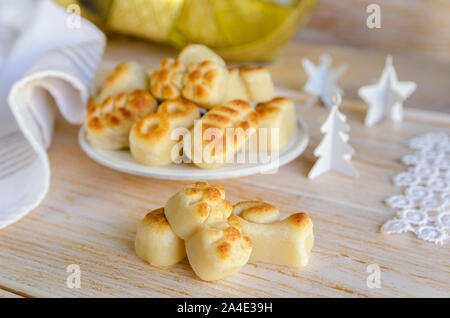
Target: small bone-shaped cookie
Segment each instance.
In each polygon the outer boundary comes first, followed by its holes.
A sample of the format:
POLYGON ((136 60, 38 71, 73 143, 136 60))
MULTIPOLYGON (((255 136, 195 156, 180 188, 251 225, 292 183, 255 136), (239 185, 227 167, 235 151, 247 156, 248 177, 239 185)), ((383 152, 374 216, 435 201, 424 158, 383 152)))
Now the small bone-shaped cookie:
POLYGON ((309 216, 304 213, 296 213, 282 220, 278 220, 279 213, 276 208, 266 203, 257 201, 247 201, 237 203, 233 209, 233 213, 228 220, 231 225, 241 230, 242 234, 249 236, 253 244, 252 255, 251 253, 250 260, 294 267, 303 267, 307 265, 314 240, 313 235, 313 225, 309 216))
POLYGON ((174 233, 164 214, 164 208, 159 208, 159 209, 149 212, 142 220, 138 226, 135 243, 135 248, 137 256, 151 264, 157 266, 168 266, 173 265, 184 259, 186 255, 184 241, 177 236, 174 233))
POLYGON ((186 186, 169 199, 165 207, 165 214, 175 233, 183 239, 186 239, 195 233, 201 230, 204 226, 226 221, 232 211, 232 205, 229 201, 225 200, 225 190, 219 185, 210 185, 206 182, 196 182, 186 186))

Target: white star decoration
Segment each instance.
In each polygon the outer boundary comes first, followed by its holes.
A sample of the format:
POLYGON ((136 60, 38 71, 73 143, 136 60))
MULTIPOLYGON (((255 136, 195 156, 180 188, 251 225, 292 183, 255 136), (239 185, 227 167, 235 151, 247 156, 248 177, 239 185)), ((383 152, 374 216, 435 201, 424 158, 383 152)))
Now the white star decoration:
POLYGON ((340 66, 334 69, 330 69, 332 60, 330 56, 324 54, 320 56, 320 63, 317 67, 309 60, 305 58, 302 60, 302 64, 308 76, 308 80, 304 87, 305 91, 318 97, 323 101, 327 108, 331 108, 333 105, 332 97, 336 94, 342 95, 342 89, 337 84, 338 79, 347 69, 347 65, 340 66))
POLYGON ((371 85, 360 87, 358 91, 359 96, 367 103, 370 105, 365 120, 365 126, 371 126, 378 122, 385 117, 389 118, 392 122, 401 122, 403 119, 403 101, 407 99, 415 90, 417 86, 415 82, 399 82, 397 76, 395 69, 392 64, 392 56, 388 55, 385 67, 378 83, 371 85))

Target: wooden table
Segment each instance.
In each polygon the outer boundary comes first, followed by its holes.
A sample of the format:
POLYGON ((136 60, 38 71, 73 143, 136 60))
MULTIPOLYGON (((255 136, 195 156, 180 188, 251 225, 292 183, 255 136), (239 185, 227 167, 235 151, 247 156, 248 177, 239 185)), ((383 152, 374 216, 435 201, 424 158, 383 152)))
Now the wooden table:
MULTIPOLYGON (((351 126, 351 145, 357 150, 353 162, 361 174, 361 179, 353 179, 330 173, 311 181, 305 178, 315 159, 312 153, 321 138, 319 130, 320 121, 326 113, 323 107, 298 107, 298 113, 309 125, 311 136, 310 144, 304 154, 272 175, 263 175, 216 181, 224 186, 229 200, 233 203, 247 199, 263 200, 277 206, 285 213, 304 211, 310 215, 314 224, 315 242, 309 266, 301 270, 267 264, 250 262, 237 275, 212 283, 198 280, 186 261, 169 268, 157 268, 144 263, 134 253, 134 240, 137 223, 149 210, 163 206, 169 196, 180 189, 187 182, 150 179, 124 174, 104 167, 89 159, 81 150, 77 143, 77 128, 58 119, 54 140, 49 153, 52 170, 51 189, 43 203, 20 221, 0 231, 0 297, 44 297, 48 296, 101 297, 119 296, 126 297, 197 296, 214 297, 305 297, 328 296, 347 297, 450 296, 450 252, 448 245, 438 246, 420 240, 409 234, 386 236, 378 233, 379 226, 394 213, 381 203, 387 197, 401 192, 389 181, 392 175, 406 168, 397 159, 409 151, 400 143, 403 139, 429 131, 450 131, 450 119, 425 111, 409 112, 405 122, 397 125, 385 122, 368 129, 363 124, 363 112, 346 112, 351 126), (81 270, 81 289, 71 289, 66 286, 66 266, 77 263, 81 270), (381 288, 368 289, 365 281, 369 275, 366 271, 369 264, 378 264, 381 270, 381 288)), ((150 62, 173 51, 167 49, 156 49, 149 54, 147 45, 137 44, 140 50, 118 43, 111 43, 105 56, 104 69, 112 66, 126 55, 142 62, 150 62)), ((288 66, 283 62, 277 62, 269 66, 274 70, 277 83, 292 80, 294 71, 287 72, 284 77, 275 69, 288 66)), ((293 61, 292 53, 300 48, 292 44, 286 49, 286 59, 293 61)), ((292 70, 300 64, 296 58, 292 70)), ((376 57, 377 63, 382 61, 381 54, 376 57)), ((445 101, 445 93, 438 98, 445 101)))

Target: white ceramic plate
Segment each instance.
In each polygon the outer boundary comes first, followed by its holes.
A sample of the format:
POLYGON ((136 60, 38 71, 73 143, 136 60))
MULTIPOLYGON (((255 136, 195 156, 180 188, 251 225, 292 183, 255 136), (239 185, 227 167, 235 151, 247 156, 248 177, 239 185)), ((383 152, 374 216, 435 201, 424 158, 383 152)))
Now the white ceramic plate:
POLYGON ((222 167, 215 169, 201 169, 191 164, 175 164, 159 167, 152 167, 141 164, 134 159, 128 150, 115 150, 117 151, 104 150, 93 147, 89 142, 86 137, 84 126, 80 129, 78 137, 82 149, 89 157, 100 164, 116 170, 131 174, 154 178, 177 180, 206 180, 232 178, 250 175, 265 172, 274 171, 277 165, 281 166, 293 160, 303 152, 307 145, 309 140, 309 136, 307 126, 300 118, 297 118, 298 128, 296 134, 291 139, 286 147, 280 152, 278 163, 276 161, 263 163, 250 164, 250 163, 241 164, 233 163, 227 163, 222 167))

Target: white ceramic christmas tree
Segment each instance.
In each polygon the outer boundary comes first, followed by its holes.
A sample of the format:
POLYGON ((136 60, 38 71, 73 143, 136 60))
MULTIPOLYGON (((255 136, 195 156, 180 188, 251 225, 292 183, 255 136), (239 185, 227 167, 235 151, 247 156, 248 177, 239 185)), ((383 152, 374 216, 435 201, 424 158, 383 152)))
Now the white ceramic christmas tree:
POLYGON ((386 60, 386 64, 379 82, 373 85, 364 86, 359 89, 358 92, 360 96, 365 102, 369 104, 369 108, 365 120, 365 126, 371 126, 383 119, 385 117, 394 122, 401 122, 403 119, 403 101, 411 95, 416 89, 416 82, 399 82, 397 76, 395 69, 392 63, 392 56, 389 55, 386 60))
POLYGON ((321 132, 325 134, 325 136, 315 150, 314 155, 319 158, 314 165, 308 174, 308 178, 312 179, 330 170, 332 170, 353 177, 359 177, 359 173, 350 162, 351 159, 354 154, 354 149, 347 143, 349 139, 348 133, 350 128, 346 121, 346 116, 339 112, 339 106, 341 102, 341 95, 335 95, 333 99, 334 103, 326 120, 321 127, 321 132))
POLYGON ((311 61, 305 58, 302 60, 302 64, 308 76, 308 80, 304 87, 304 90, 309 93, 320 98, 327 108, 331 108, 333 105, 332 97, 336 94, 342 95, 342 90, 337 83, 338 78, 346 71, 347 67, 346 65, 342 65, 336 68, 331 69, 332 58, 328 55, 324 54, 320 56, 320 63, 318 66, 314 65, 311 61))

